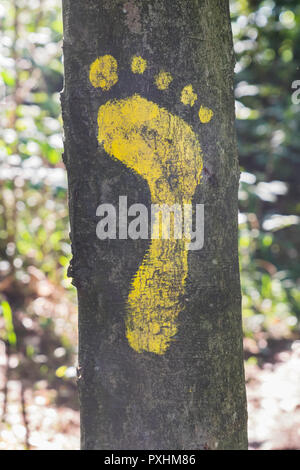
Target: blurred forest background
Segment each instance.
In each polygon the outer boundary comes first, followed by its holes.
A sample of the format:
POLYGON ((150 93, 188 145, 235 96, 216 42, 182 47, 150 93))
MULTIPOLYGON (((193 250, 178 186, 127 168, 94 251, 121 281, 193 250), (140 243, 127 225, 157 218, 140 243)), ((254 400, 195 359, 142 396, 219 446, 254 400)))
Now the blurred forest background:
MULTIPOLYGON (((76 293, 67 276, 67 269, 70 258, 66 174, 61 157, 63 146, 59 93, 63 86, 61 5, 59 0, 0 0, 1 48, 0 59, 0 335, 0 449, 79 449, 79 419, 76 386, 76 359, 77 323, 76 293)), ((243 298, 244 343, 248 393, 250 449, 300 449, 300 266, 299 261, 300 223, 300 105, 292 102, 292 83, 300 78, 300 5, 298 0, 231 0, 231 6, 236 58, 236 110, 241 171, 240 198, 240 258, 243 298)))

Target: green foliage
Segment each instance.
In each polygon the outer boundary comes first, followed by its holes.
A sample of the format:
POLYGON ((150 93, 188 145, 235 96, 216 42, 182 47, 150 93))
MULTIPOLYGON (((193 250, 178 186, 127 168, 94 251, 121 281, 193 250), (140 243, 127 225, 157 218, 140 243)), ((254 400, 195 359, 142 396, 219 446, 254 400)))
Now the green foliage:
POLYGON ((300 18, 300 6, 298 0, 280 1, 265 0, 263 1, 237 0, 231 2, 233 29, 237 61, 236 73, 237 127, 241 168, 243 172, 240 193, 240 259, 242 271, 243 307, 245 330, 248 335, 266 330, 270 335, 281 336, 299 328, 300 308, 299 281, 300 269, 298 256, 300 240, 300 209, 299 200, 300 192, 299 181, 300 161, 299 157, 300 145, 299 137, 300 105, 292 104, 292 82, 300 78, 299 64, 300 18))
POLYGON ((11 308, 8 302, 7 301, 3 301, 2 303, 1 301, 1 312, 3 316, 4 320, 4 325, 5 327, 3 331, 2 338, 7 341, 11 345, 16 345, 16 335, 14 329, 12 313, 11 308))
POLYGON ((62 137, 62 124, 59 94, 63 84, 61 2, 57 0, 0 0, 1 39, 0 44, 0 198, 0 274, 1 304, 0 317, 1 339, 14 348, 19 358, 18 374, 34 382, 41 377, 49 382, 66 381, 73 377, 76 348, 76 321, 75 292, 66 274, 71 255, 67 203, 67 189, 65 169, 61 160, 63 146, 62 137))

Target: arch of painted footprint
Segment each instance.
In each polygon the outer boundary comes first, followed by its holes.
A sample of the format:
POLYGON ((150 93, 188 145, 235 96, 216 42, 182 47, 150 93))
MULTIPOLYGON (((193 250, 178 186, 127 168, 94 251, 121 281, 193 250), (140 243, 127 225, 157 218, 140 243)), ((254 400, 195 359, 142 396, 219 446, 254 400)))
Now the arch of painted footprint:
MULTIPOLYGON (((190 126, 182 119, 156 104, 138 95, 137 93, 125 99, 108 101, 98 109, 98 139, 107 153, 140 175, 147 181, 150 191, 152 204, 166 204, 170 207, 174 204, 191 204, 195 190, 200 181, 202 166, 202 151, 196 135, 190 126), (169 183, 172 178, 172 189, 169 183)), ((138 352, 146 351, 164 355, 178 329, 177 318, 183 308, 182 299, 185 289, 185 283, 188 271, 188 252, 186 246, 186 239, 153 239, 140 267, 133 279, 127 302, 126 335, 132 348, 138 352)), ((140 63, 145 69, 145 64, 136 60, 135 65, 141 70, 140 63)), ((106 71, 104 85, 110 81, 106 71)), ((112 72, 116 73, 114 63, 112 72)), ((193 93, 189 88, 188 93, 193 93)))

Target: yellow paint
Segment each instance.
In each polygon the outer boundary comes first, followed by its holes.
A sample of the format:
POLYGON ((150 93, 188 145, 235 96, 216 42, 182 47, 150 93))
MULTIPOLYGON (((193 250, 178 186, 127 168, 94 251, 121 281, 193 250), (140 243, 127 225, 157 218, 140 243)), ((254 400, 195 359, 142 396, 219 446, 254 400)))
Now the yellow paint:
POLYGON ((161 90, 166 90, 169 86, 173 79, 170 73, 168 72, 162 71, 157 75, 155 77, 155 83, 158 89, 161 90))
POLYGON ((208 123, 212 119, 213 115, 214 114, 212 110, 203 106, 201 106, 199 110, 199 118, 202 123, 208 123))
POLYGON ((181 96, 181 102, 186 105, 190 105, 192 107, 197 99, 197 94, 195 93, 194 92, 192 85, 187 85, 182 89, 181 96))
POLYGON ((114 85, 117 83, 118 79, 117 68, 118 68, 116 59, 110 55, 106 55, 99 57, 92 63, 90 67, 90 71, 89 75, 90 81, 95 88, 100 87, 104 90, 107 91, 114 85))
POLYGON ((131 65, 131 69, 133 73, 138 74, 143 74, 147 67, 147 61, 141 57, 139 56, 134 56, 132 59, 131 65))
MULTIPOLYGON (((179 117, 172 114, 162 107, 136 94, 125 99, 109 101, 100 107, 98 115, 99 134, 98 139, 103 145, 106 152, 143 177, 149 185, 152 204, 166 204, 170 206, 174 204, 191 204, 196 187, 200 181, 202 166, 202 152, 196 136, 191 127, 179 117)), ((139 352, 146 351, 158 354, 164 354, 177 331, 177 317, 183 309, 182 299, 185 289, 185 282, 188 270, 186 242, 189 238, 184 239, 152 240, 148 251, 132 282, 127 304, 126 335, 132 348, 139 352)), ((161 84, 167 82, 162 79, 161 84)))

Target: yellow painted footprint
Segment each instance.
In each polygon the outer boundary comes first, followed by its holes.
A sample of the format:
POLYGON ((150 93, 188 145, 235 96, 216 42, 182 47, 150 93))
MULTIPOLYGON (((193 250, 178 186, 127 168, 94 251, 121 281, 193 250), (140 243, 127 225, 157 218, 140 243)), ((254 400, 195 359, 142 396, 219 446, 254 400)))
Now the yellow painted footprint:
MULTIPOLYGON (((202 166, 202 151, 196 135, 190 126, 181 118, 172 114, 162 107, 135 94, 125 99, 108 101, 98 109, 98 139, 103 145, 106 152, 143 177, 148 183, 151 195, 151 203, 160 205, 191 204, 195 190, 200 181, 202 166)), ((174 236, 168 239, 153 239, 140 267, 133 279, 127 302, 126 335, 132 348, 138 352, 146 351, 158 354, 164 354, 177 330, 177 317, 183 308, 182 301, 188 269, 188 253, 186 245, 188 237, 176 240, 174 236)), ((105 55, 97 59, 90 67, 90 80, 93 86, 108 90, 117 82, 117 62, 111 55, 105 55)), ((184 105, 194 106, 197 96, 191 84, 182 89, 181 100, 184 105)), ((155 85, 162 91, 167 89, 173 78, 168 72, 161 71, 154 79, 155 85)), ((131 69, 133 73, 143 74, 147 67, 147 62, 142 57, 136 56, 132 58, 131 69)), ((210 109, 201 106, 199 110, 200 121, 207 124, 214 114, 210 109)), ((153 232, 160 227, 152 227, 153 232)))

